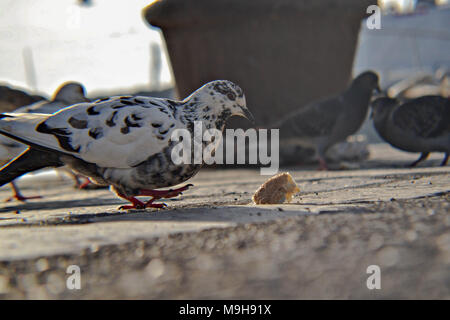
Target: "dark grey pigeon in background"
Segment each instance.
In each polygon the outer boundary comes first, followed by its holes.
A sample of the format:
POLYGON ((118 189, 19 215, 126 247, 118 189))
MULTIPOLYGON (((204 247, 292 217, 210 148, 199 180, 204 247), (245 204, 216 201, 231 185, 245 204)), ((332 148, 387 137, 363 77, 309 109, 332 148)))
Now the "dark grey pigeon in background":
POLYGON ((17 88, 12 88, 6 84, 0 84, 0 112, 11 112, 22 106, 29 105, 42 100, 46 100, 46 98, 39 95, 35 95, 28 93, 21 89, 17 88))
POLYGON ((292 132, 304 147, 312 147, 316 150, 321 169, 327 169, 327 165, 325 159, 325 154, 328 149, 336 143, 344 140, 350 135, 355 133, 361 126, 367 115, 367 112, 374 90, 379 90, 378 79, 378 75, 371 71, 366 71, 357 76, 351 83, 347 89, 339 95, 310 103, 307 106, 292 113, 280 121, 269 127, 280 129, 280 135, 282 138, 287 137, 287 133, 292 134, 292 132))
POLYGON ((441 164, 444 167, 447 163, 450 151, 450 99, 439 96, 424 96, 404 103, 400 103, 395 99, 383 97, 376 100, 372 103, 372 113, 375 129, 382 138, 391 145, 404 151, 415 152, 420 152, 422 156, 416 161, 409 166, 414 166, 428 157, 430 152, 444 152, 445 156, 441 164))
MULTIPOLYGON (((54 95, 51 100, 43 100, 15 109, 13 113, 17 114, 22 113, 29 113, 52 114, 66 107, 77 103, 89 101, 85 95, 85 89, 80 83, 74 82, 65 82, 57 88, 54 95)), ((0 166, 2 166, 26 150, 27 146, 17 141, 2 135, 0 135, 0 166)), ((26 197, 21 194, 19 189, 15 182, 11 181, 11 186, 13 190, 13 196, 5 200, 8 201, 14 199, 21 201, 24 201, 28 199, 38 198, 40 197, 26 197)), ((73 179, 77 179, 75 175, 73 179)))

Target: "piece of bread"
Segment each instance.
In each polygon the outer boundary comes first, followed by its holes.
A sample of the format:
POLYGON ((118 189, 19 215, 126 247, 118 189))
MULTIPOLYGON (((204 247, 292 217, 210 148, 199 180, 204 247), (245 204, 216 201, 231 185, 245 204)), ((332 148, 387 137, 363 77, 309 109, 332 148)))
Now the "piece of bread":
POLYGON ((253 196, 252 199, 255 204, 280 204, 286 201, 290 202, 294 194, 300 192, 299 188, 292 177, 289 173, 284 172, 272 177, 263 184, 258 189, 253 196))

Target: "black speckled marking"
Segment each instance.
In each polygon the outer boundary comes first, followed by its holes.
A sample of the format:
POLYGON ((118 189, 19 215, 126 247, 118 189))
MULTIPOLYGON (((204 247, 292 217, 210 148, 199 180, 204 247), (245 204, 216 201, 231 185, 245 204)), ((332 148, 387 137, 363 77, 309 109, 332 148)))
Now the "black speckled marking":
POLYGON ((126 105, 133 105, 135 104, 131 101, 125 99, 121 99, 120 102, 126 105))
POLYGON ((162 126, 162 124, 158 123, 154 123, 150 124, 155 128, 158 128, 162 126))
POLYGON ((136 121, 142 120, 142 118, 135 114, 133 114, 132 113, 131 118, 136 121))
POLYGON ((71 117, 70 119, 69 117, 68 123, 74 128, 79 129, 83 129, 87 128, 87 126, 88 122, 85 120, 80 120, 73 117, 71 117))
MULTIPOLYGON (((234 101, 236 98, 236 93, 232 91, 234 90, 231 88, 226 84, 221 82, 214 85, 214 90, 218 92, 223 95, 227 96, 228 99, 232 101, 234 101)), ((221 102, 222 104, 222 101, 221 102)))
POLYGON ((222 129, 224 126, 226 121, 231 115, 231 111, 227 109, 224 109, 221 113, 217 118, 216 122, 215 122, 217 130, 218 129, 222 129))
POLYGON ((116 110, 117 109, 118 109, 128 106, 124 104, 119 104, 114 106, 111 108, 116 110))
POLYGON ((127 117, 125 117, 124 121, 127 127, 141 127, 141 125, 137 123, 131 122, 130 118, 129 117, 128 115, 127 117))
POLYGON ((157 107, 161 107, 162 106, 154 102, 150 101, 148 102, 153 106, 157 107))
POLYGON ((122 127, 120 130, 122 134, 128 134, 130 130, 129 127, 125 126, 127 127, 122 127))
POLYGON ((170 99, 166 99, 166 101, 168 105, 171 109, 175 109, 182 104, 178 102, 170 99))
POLYGON ((57 139, 60 146, 65 150, 72 152, 76 152, 78 153, 81 147, 75 148, 71 145, 71 140, 69 136, 72 134, 67 128, 52 128, 48 127, 46 123, 42 122, 36 127, 36 131, 40 132, 41 133, 50 134, 54 135, 57 139))
POLYGON ((172 169, 171 174, 175 176, 179 176, 181 173, 183 168, 180 166, 176 167, 173 171, 172 169))
POLYGON ((160 107, 159 110, 161 112, 168 115, 169 114, 168 110, 162 107, 160 107))
POLYGON ((89 130, 89 136, 95 139, 101 139, 99 138, 103 137, 103 132, 102 128, 94 128, 89 130))
POLYGON ((111 115, 106 121, 106 125, 110 127, 113 127, 117 124, 114 121, 116 116, 118 112, 119 111, 114 111, 111 115))
POLYGON ((89 107, 86 111, 88 115, 97 115, 101 113, 99 112, 94 109, 95 108, 95 104, 94 106, 89 107))

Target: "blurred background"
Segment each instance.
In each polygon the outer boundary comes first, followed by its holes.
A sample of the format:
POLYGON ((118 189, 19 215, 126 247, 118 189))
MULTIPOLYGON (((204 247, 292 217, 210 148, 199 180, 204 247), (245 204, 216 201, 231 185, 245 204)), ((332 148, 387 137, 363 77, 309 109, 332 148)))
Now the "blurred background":
POLYGON ((122 1, 118 0, 96 0, 88 1, 66 0, 42 0, 38 1, 20 0, 1 0, 0 5, 0 37, 1 41, 0 52, 0 82, 6 83, 50 96, 62 82, 70 80, 82 83, 86 88, 90 96, 126 91, 159 90, 173 87, 174 84, 160 30, 147 26, 142 17, 142 9, 151 2, 147 0, 122 1))

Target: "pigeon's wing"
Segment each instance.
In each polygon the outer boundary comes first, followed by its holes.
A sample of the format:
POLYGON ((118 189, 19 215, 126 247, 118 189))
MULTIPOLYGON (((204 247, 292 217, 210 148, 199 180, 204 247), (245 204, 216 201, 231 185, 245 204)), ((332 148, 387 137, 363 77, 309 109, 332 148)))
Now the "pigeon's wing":
POLYGON ((0 131, 8 131, 11 137, 19 138, 28 143, 37 145, 60 152, 70 154, 87 162, 94 163, 100 167, 129 168, 137 165, 153 155, 162 151, 168 146, 172 132, 176 129, 185 128, 184 124, 175 118, 176 107, 162 99, 143 97, 115 97, 90 103, 82 103, 64 109, 52 115, 26 114, 28 120, 20 119, 24 114, 17 117, 17 121, 8 121, 11 123, 10 130, 6 130, 8 120, 0 119, 0 131), (36 121, 34 117, 41 117, 41 121, 36 121))
POLYGON ((31 95, 21 90, 8 87, 9 86, 0 85, 0 112, 10 112, 18 108, 18 107, 28 105, 40 100, 45 100, 45 98, 40 96, 35 95, 31 95))
POLYGON ((0 166, 8 162, 19 154, 26 149, 26 145, 23 144, 18 142, 17 141, 4 136, 0 136, 0 166))
POLYGON ((448 99, 437 96, 425 96, 406 103, 396 108, 392 114, 392 118, 394 125, 419 137, 426 138, 433 138, 450 132, 450 100, 448 99))
POLYGON ((46 101, 41 101, 34 103, 33 104, 21 107, 15 110, 14 113, 34 113, 51 114, 56 112, 62 109, 63 108, 67 107, 67 105, 59 101, 50 101, 44 100, 46 101))
POLYGON ((323 100, 308 105, 304 108, 289 115, 280 123, 280 127, 281 131, 291 132, 300 137, 311 138, 329 135, 332 131, 337 120, 343 108, 343 104, 340 98, 331 98, 323 100))

